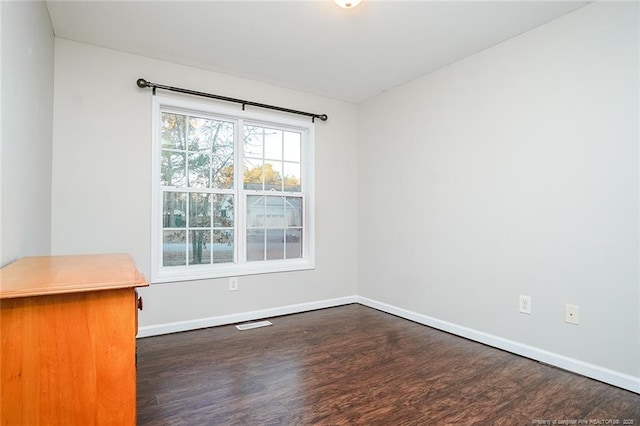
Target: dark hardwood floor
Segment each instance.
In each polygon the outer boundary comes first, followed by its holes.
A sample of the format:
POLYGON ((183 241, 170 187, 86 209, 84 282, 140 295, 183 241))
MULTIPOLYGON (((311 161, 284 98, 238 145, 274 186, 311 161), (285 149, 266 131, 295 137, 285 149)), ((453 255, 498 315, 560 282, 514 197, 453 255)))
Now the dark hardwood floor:
POLYGON ((362 306, 356 304, 270 319, 274 326, 244 331, 228 326, 146 338, 138 340, 138 425, 436 425, 458 424, 509 425, 533 425, 548 421, 558 424, 640 424, 640 395, 611 386, 362 306))

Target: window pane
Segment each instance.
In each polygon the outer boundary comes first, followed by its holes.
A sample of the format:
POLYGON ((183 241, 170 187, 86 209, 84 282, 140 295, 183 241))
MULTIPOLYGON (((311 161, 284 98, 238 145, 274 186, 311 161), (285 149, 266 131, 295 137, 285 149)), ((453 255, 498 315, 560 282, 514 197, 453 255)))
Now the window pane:
POLYGON ((213 243, 212 247, 213 251, 213 263, 229 263, 234 261, 234 235, 232 230, 213 230, 213 243))
POLYGON ((261 160, 249 159, 245 159, 244 163, 244 188, 251 190, 263 190, 263 169, 261 160))
POLYGON ((207 152, 211 149, 213 141, 211 135, 211 120, 203 118, 193 117, 189 117, 188 149, 191 151, 203 151, 207 152))
POLYGON ((247 227, 265 227, 265 197, 261 196, 247 196, 247 215, 246 219, 247 223, 247 227))
POLYGON ((265 135, 265 145, 264 147, 265 153, 264 157, 267 159, 278 160, 282 160, 283 138, 282 131, 271 129, 264 129, 265 135))
POLYGON ((233 180, 233 174, 234 170, 233 166, 234 158, 234 126, 232 122, 216 121, 211 121, 211 131, 213 140, 212 151, 212 175, 214 188, 228 189, 234 187, 233 180))
POLYGON ((234 188, 234 175, 233 158, 231 157, 228 164, 221 166, 215 165, 216 159, 214 156, 214 161, 212 173, 212 180, 213 178, 212 186, 213 188, 222 189, 230 189, 234 188))
POLYGON ((302 258, 302 229, 287 229, 286 240, 286 259, 297 258, 302 258))
POLYGON ((218 147, 223 146, 233 146, 233 142, 234 124, 231 122, 207 118, 197 117, 189 117, 189 150, 196 151, 196 150, 207 151, 214 150, 218 147))
POLYGON ((301 191, 301 178, 300 163, 284 163, 284 168, 283 172, 284 178, 284 191, 299 192, 301 191))
POLYGON ((285 238, 284 229, 267 229, 266 252, 266 256, 267 260, 276 259, 284 259, 284 244, 285 238))
POLYGON ((210 199, 212 194, 202 193, 189 193, 189 227, 192 228, 211 227, 211 208, 210 199))
POLYGON ((265 234, 263 229, 248 229, 247 232, 247 261, 260 261, 265 259, 264 248, 264 238, 265 234))
POLYGON ((211 263, 211 247, 210 240, 211 230, 191 230, 190 233, 189 256, 189 264, 207 264, 211 263))
POLYGON ((186 117, 183 115, 167 113, 162 113, 162 119, 161 140, 162 148, 166 148, 183 150, 185 149, 186 117))
POLYGON ((233 151, 234 139, 234 125, 232 122, 213 120, 211 122, 213 142, 213 147, 214 151, 223 150, 228 150, 233 151))
POLYGON ((163 228, 182 228, 186 226, 186 193, 176 192, 164 192, 163 209, 163 228))
POLYGON ((270 196, 266 198, 266 221, 265 226, 271 228, 282 228, 285 226, 284 213, 284 198, 279 196, 274 197, 270 196))
POLYGON ((163 231, 163 266, 169 266, 186 265, 186 231, 163 231))
POLYGON ((265 184, 264 186, 265 190, 269 190, 274 189, 278 191, 282 191, 282 162, 266 161, 264 167, 264 176, 265 184))
POLYGON ((188 158, 189 181, 187 186, 194 187, 202 187, 206 188, 210 186, 210 159, 209 154, 200 152, 194 153, 190 152, 188 158))
POLYGON ((286 211, 286 224, 288 227, 295 226, 302 226, 302 197, 286 197, 285 207, 286 211))
POLYGON ((284 160, 286 161, 301 162, 300 150, 301 142, 301 134, 292 132, 284 132, 284 160))
POLYGON ((212 199, 213 203, 213 227, 234 227, 234 197, 231 195, 214 194, 212 199))
POLYGON ((177 152, 162 150, 161 180, 161 184, 165 186, 184 187, 186 183, 185 180, 185 154, 177 152))
POLYGON ((244 152, 245 156, 263 158, 263 130, 261 127, 253 126, 247 125, 249 126, 244 126, 244 152))

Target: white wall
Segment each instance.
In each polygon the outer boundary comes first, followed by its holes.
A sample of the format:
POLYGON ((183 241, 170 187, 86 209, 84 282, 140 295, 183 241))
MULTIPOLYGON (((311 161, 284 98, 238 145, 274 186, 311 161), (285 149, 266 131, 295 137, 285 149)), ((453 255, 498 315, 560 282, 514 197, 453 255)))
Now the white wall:
POLYGON ((596 3, 382 95, 361 105, 359 120, 358 182, 359 188, 359 295, 400 308, 640 378, 639 209, 639 129, 638 4, 630 3, 596 3), (564 304, 580 305, 580 325, 564 323, 564 304), (532 296, 532 315, 518 313, 518 295, 532 296))
POLYGON ((329 114, 330 121, 317 124, 317 267, 314 271, 241 277, 239 292, 228 292, 226 280, 208 280, 154 285, 142 292, 147 304, 139 319, 142 328, 171 323, 197 323, 202 319, 343 298, 356 294, 371 300, 636 377, 640 377, 639 205, 638 92, 638 6, 634 3, 597 3, 356 106, 242 79, 68 41, 56 38, 52 210, 52 254, 107 252, 131 252, 144 273, 149 274, 151 100, 149 91, 134 86, 137 78, 329 114), (563 323, 564 303, 580 305, 580 326, 563 323), (533 315, 518 314, 516 301, 521 293, 533 297, 533 315))
POLYGON ((150 255, 151 96, 151 90, 139 89, 135 83, 141 77, 154 82, 294 108, 329 114, 329 121, 316 124, 316 270, 309 271, 241 277, 238 292, 229 292, 227 280, 207 280, 153 285, 142 291, 146 306, 140 317, 141 327, 189 321, 356 295, 357 269, 357 205, 356 166, 357 111, 354 105, 251 81, 60 39, 56 39, 53 181, 52 250, 54 254, 106 252, 130 252, 142 271, 149 277, 150 255))
POLYGON ((1 11, 1 84, 2 90, 1 117, 0 226, 0 267, 25 255, 49 255, 51 226, 50 219, 51 158, 53 95, 54 36, 45 2, 12 2, 2 1, 0 5, 1 11))

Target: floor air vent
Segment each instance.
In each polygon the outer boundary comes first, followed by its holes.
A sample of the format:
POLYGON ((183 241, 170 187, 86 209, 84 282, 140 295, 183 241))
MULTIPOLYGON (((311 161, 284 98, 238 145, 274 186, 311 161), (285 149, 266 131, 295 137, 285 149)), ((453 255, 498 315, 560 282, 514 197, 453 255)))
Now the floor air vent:
POLYGON ((269 321, 264 320, 266 321, 260 321, 256 322, 237 325, 235 327, 239 330, 245 330, 257 328, 264 327, 272 325, 273 324, 269 321))

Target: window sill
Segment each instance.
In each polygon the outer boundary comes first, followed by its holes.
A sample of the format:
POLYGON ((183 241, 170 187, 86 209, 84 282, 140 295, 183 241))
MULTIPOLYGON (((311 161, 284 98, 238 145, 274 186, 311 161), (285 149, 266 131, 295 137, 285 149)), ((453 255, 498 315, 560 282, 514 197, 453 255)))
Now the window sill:
POLYGON ((221 278, 272 273, 289 272, 315 269, 315 265, 311 261, 304 259, 294 259, 292 260, 279 260, 249 263, 241 265, 236 264, 202 265, 193 265, 186 267, 167 267, 152 275, 151 284, 221 278))

